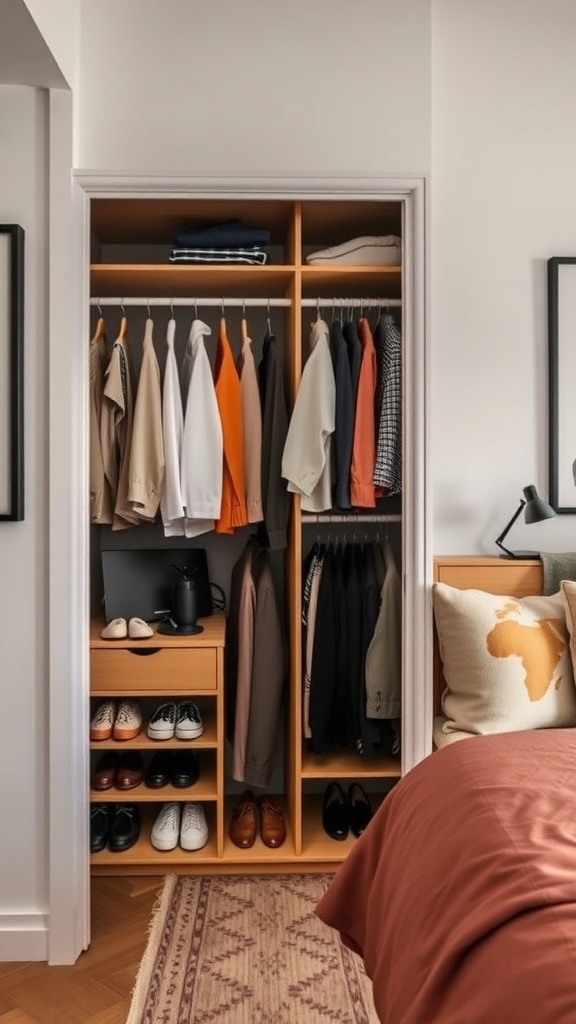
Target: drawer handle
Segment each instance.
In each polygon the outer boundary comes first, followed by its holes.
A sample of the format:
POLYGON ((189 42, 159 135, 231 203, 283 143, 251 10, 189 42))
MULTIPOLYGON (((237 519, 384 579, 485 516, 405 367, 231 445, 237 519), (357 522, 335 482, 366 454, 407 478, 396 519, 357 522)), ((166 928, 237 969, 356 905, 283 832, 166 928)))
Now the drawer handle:
POLYGON ((141 657, 145 657, 157 654, 161 652, 163 648, 157 647, 159 648, 127 648, 128 653, 141 657))

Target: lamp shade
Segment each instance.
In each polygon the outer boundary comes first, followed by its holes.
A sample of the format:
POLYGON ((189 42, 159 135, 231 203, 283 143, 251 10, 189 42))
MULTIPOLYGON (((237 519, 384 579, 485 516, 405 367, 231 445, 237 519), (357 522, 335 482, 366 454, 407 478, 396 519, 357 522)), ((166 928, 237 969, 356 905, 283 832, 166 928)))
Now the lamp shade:
POLYGON ((535 486, 530 485, 523 488, 523 493, 526 503, 524 509, 524 519, 527 524, 538 522, 555 516, 555 512, 549 504, 539 497, 535 486))

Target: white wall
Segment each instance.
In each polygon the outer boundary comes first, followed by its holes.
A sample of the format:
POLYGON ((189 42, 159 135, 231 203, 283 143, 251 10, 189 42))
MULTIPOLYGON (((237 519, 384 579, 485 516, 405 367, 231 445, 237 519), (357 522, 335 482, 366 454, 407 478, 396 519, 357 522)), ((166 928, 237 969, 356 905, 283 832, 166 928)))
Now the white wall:
MULTIPOLYGON (((576 138, 574 131, 576 9, 571 0, 510 0, 505 6, 492 0, 414 0, 406 5, 387 0, 297 0, 289 4, 264 0, 158 3, 154 0, 83 0, 75 157, 77 168, 170 175, 390 175, 432 172, 432 473, 434 485, 434 550, 439 553, 493 551, 493 539, 516 506, 523 485, 533 482, 547 494, 547 366, 545 264, 548 256, 575 252, 576 138)), ((26 228, 26 522, 0 525, 0 623, 2 646, 0 684, 6 721, 0 757, 3 774, 19 784, 2 788, 2 871, 0 875, 0 959, 4 959, 3 933, 20 913, 41 929, 47 886, 46 756, 47 732, 47 442, 46 145, 43 97, 33 90, 2 88, 0 92, 0 215, 26 228)), ((542 525, 514 529, 510 544, 545 549, 575 548, 575 518, 563 517, 542 525)), ((62 63, 68 74, 72 51, 65 40, 62 63)))
POLYGON ((82 0, 79 136, 75 156, 79 168, 189 175, 276 175, 422 173, 430 168, 430 47, 429 0, 400 4, 392 0, 291 0, 290 4, 279 0, 170 0, 169 4, 150 0, 82 0))
POLYGON ((48 551, 47 390, 48 340, 47 322, 46 131, 46 92, 29 88, 0 86, 0 221, 21 223, 25 231, 25 337, 24 341, 25 489, 25 521, 17 523, 0 523, 0 632, 1 646, 0 691, 3 725, 0 747, 0 774, 5 783, 0 788, 1 846, 0 897, 0 961, 18 953, 44 955, 48 865, 47 778, 48 667, 47 622, 48 551))
MULTIPOLYGON (((433 385, 432 418, 434 549, 437 553, 497 553, 493 541, 517 507, 524 484, 535 483, 543 497, 548 497, 548 415, 546 262, 549 256, 576 254, 576 6, 572 0, 509 0, 504 4, 495 0, 433 0, 432 63, 432 350, 433 385)), ((506 541, 513 548, 573 551, 576 547, 576 519, 571 515, 528 527, 519 521, 506 541)))

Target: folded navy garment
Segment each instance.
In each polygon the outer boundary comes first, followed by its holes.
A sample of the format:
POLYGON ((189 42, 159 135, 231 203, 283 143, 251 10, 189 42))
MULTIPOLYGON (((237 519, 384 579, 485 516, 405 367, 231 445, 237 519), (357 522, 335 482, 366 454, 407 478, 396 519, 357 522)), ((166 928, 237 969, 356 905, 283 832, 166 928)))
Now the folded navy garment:
POLYGON ((270 243, 270 230, 244 227, 239 220, 230 220, 201 228, 184 229, 176 235, 175 246, 179 248, 186 248, 207 247, 222 248, 245 247, 257 245, 263 246, 270 243))

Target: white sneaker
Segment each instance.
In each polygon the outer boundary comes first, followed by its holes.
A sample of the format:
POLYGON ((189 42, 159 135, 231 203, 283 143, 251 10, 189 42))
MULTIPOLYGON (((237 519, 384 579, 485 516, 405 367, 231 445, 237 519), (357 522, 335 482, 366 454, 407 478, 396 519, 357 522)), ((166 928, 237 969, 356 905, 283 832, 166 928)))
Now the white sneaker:
POLYGON ((90 723, 90 740, 97 741, 109 739, 112 735, 114 721, 116 714, 116 705, 114 701, 109 700, 101 703, 96 709, 90 723))
POLYGON ((101 633, 101 637, 107 640, 122 639, 126 638, 128 632, 126 619, 122 618, 115 618, 102 629, 101 633))
POLYGON ((160 740, 165 740, 173 738, 175 733, 175 728, 177 708, 175 701, 169 701, 158 705, 151 715, 147 728, 147 734, 150 738, 160 740))
POLYGON ((143 639, 152 637, 154 634, 154 630, 143 619, 136 617, 129 618, 128 627, 128 634, 131 639, 143 639))
POLYGON ((176 738, 186 740, 194 739, 202 735, 204 728, 199 710, 197 705, 190 701, 183 701, 178 704, 175 731, 176 738))
POLYGON ((206 844, 208 837, 208 829, 204 809, 202 805, 197 803, 185 803, 182 812, 182 819, 180 831, 180 845, 182 849, 189 851, 199 850, 206 844))
POLYGON ((113 728, 113 738, 116 740, 129 740, 139 735, 142 725, 142 713, 138 704, 130 701, 125 701, 119 705, 113 728))
POLYGON ((156 818, 151 831, 151 842, 153 847, 160 851, 168 851, 172 850, 177 846, 178 842, 180 826, 180 804, 177 802, 170 802, 164 804, 156 818))

